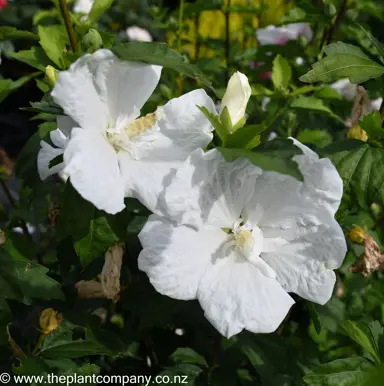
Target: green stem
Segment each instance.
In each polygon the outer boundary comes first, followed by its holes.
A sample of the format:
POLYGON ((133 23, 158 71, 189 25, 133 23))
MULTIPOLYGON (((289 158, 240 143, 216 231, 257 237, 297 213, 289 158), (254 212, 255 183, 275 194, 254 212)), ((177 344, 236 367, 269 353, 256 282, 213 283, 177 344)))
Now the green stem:
POLYGON ((70 18, 70 15, 68 9, 67 1, 65 0, 59 0, 59 4, 61 13, 64 20, 68 35, 71 46, 73 52, 77 52, 78 50, 78 45, 72 25, 70 18))
POLYGON ((226 66, 226 70, 225 77, 226 75, 225 83, 227 84, 229 80, 229 76, 230 74, 229 70, 230 54, 230 13, 229 9, 231 5, 231 0, 228 0, 228 6, 227 4, 228 9, 226 9, 224 13, 225 15, 225 52, 226 66))

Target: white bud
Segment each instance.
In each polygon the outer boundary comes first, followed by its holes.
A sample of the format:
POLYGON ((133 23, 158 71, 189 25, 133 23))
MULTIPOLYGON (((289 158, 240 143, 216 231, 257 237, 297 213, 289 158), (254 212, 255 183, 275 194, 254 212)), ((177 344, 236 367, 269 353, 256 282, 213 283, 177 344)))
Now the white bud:
POLYGON ((245 111, 250 97, 252 92, 248 80, 247 76, 239 72, 235 72, 232 76, 229 81, 226 91, 222 100, 221 109, 220 114, 226 106, 227 107, 233 126, 242 119, 245 115, 245 111))

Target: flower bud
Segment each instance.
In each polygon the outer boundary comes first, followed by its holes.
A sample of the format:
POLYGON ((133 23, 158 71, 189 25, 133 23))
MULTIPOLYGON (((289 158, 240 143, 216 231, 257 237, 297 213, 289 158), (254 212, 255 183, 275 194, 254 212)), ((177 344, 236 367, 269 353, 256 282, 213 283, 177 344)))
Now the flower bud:
POLYGON ((349 232, 348 237, 348 239, 353 242, 359 244, 363 244, 366 237, 366 233, 365 232, 361 227, 357 226, 356 226, 349 232))
POLYGON ((83 36, 82 43, 83 50, 89 53, 92 53, 100 49, 103 45, 103 41, 98 31, 94 29, 90 29, 87 34, 83 36))
POLYGON ((46 78, 51 86, 54 86, 57 80, 60 72, 53 67, 54 66, 48 65, 45 70, 45 72, 46 78))
POLYGON ((62 321, 62 316, 58 312, 51 308, 47 308, 41 312, 39 320, 40 328, 42 333, 47 335, 48 334, 49 334, 58 328, 62 321))
POLYGON ((230 79, 225 93, 222 101, 220 115, 226 107, 228 111, 231 121, 232 125, 235 126, 240 120, 245 119, 245 111, 250 97, 252 92, 249 84, 248 79, 245 75, 239 72, 235 72, 230 79))

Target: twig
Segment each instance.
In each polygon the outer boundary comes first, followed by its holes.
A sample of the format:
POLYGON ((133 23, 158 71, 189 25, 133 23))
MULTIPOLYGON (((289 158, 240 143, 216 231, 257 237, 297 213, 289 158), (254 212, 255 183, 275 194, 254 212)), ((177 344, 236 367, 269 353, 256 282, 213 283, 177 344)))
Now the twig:
POLYGON ((336 17, 334 22, 332 23, 327 36, 326 45, 330 44, 333 38, 333 36, 337 30, 338 27, 346 11, 348 0, 343 0, 342 4, 336 17))
POLYGON ((67 1, 65 0, 59 0, 59 3, 62 16, 64 20, 68 35, 71 46, 73 52, 77 52, 78 48, 78 44, 75 35, 70 18, 70 15, 68 10, 67 1))

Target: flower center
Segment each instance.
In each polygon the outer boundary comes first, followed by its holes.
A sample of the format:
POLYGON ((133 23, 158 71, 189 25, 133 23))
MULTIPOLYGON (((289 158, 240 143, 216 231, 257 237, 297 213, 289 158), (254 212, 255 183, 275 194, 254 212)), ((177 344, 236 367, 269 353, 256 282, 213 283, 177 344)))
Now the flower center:
POLYGON ((130 138, 138 136, 143 133, 147 130, 153 127, 156 122, 156 113, 150 113, 145 116, 135 120, 127 125, 124 129, 126 133, 130 138))
POLYGON ((147 114, 147 115, 127 123, 126 118, 118 119, 114 127, 107 128, 106 137, 109 143, 113 146, 116 151, 124 150, 130 153, 133 158, 139 159, 141 150, 146 149, 151 147, 151 143, 154 139, 154 137, 150 135, 150 129, 154 129, 155 124, 162 117, 162 109, 158 108, 154 113, 147 114))

